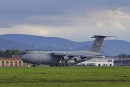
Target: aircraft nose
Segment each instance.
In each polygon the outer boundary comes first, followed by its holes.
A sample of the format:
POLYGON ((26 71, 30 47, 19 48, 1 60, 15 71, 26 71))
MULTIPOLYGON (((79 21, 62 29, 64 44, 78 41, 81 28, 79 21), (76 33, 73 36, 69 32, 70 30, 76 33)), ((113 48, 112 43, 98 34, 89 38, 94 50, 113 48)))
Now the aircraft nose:
POLYGON ((28 62, 29 56, 30 55, 26 54, 22 56, 22 61, 24 62, 28 62))

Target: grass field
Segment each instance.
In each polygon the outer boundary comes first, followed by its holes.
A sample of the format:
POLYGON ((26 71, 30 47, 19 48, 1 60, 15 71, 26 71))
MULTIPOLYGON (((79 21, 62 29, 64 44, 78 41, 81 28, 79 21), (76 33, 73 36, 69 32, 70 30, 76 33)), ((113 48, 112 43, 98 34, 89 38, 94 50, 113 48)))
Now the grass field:
POLYGON ((0 87, 130 87, 130 67, 48 67, 44 68, 42 67, 38 67, 32 68, 34 67, 26 68, 17 68, 1 67, 0 70, 0 87))

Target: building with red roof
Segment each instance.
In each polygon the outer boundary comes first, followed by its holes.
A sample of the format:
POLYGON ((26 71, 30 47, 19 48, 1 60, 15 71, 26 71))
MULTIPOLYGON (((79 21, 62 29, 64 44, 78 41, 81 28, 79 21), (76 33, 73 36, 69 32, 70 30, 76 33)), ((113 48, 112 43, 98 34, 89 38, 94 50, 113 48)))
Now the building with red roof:
POLYGON ((21 59, 22 58, 0 58, 0 66, 3 67, 7 67, 5 66, 10 67, 17 67, 30 66, 28 64, 23 62, 21 59))

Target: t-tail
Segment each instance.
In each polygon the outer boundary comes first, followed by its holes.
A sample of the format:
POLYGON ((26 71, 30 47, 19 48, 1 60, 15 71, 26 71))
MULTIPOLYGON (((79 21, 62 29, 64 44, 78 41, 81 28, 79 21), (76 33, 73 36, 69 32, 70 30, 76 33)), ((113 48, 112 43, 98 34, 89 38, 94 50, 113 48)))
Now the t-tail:
POLYGON ((90 51, 96 52, 99 53, 103 44, 104 38, 109 37, 114 37, 112 36, 103 36, 99 35, 95 35, 91 38, 95 38, 95 40, 91 48, 90 47, 90 51))

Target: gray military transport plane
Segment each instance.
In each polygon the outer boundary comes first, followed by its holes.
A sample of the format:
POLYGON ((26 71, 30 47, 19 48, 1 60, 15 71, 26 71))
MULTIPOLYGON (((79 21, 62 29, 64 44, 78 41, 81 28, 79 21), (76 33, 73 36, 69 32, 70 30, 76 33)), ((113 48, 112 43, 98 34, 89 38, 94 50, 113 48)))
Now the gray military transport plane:
POLYGON ((24 55, 23 54, 22 60, 27 63, 30 63, 35 65, 42 64, 53 66, 53 65, 58 66, 62 63, 66 63, 64 64, 68 65, 68 63, 76 64, 77 63, 85 61, 92 58, 105 57, 103 56, 99 53, 104 40, 104 38, 109 37, 109 36, 94 35, 92 38, 95 38, 95 40, 91 48, 90 47, 90 51, 30 51, 24 55))

